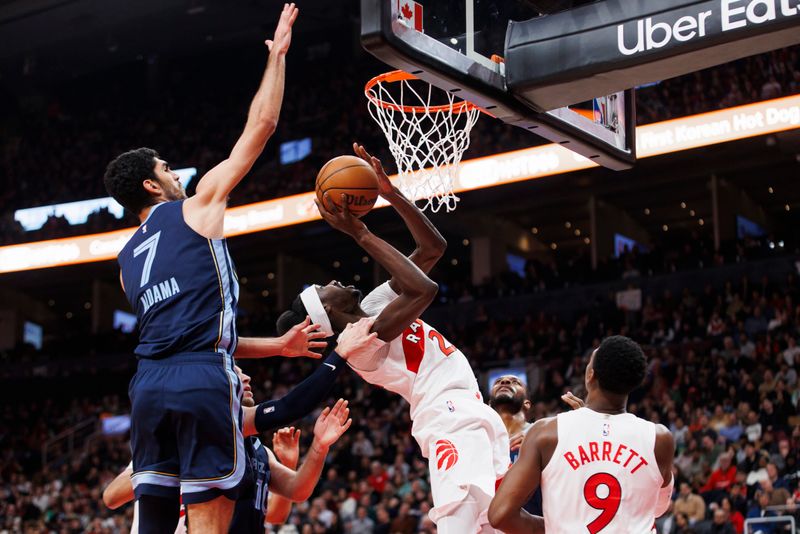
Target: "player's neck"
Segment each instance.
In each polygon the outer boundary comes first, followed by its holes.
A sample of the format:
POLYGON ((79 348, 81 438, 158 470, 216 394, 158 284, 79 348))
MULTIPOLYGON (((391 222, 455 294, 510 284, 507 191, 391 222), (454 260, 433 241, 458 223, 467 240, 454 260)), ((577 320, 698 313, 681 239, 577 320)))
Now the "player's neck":
POLYGON ((616 396, 612 397, 600 394, 594 395, 590 392, 586 400, 586 407, 591 410, 600 413, 614 415, 627 413, 626 407, 627 405, 627 397, 620 397, 616 396))
POLYGON ((166 200, 158 199, 158 201, 151 205, 146 207, 141 211, 139 212, 138 217, 140 221, 140 224, 143 224, 147 219, 152 210, 158 205, 166 200))
POLYGON ((506 428, 509 435, 513 435, 516 434, 522 430, 527 422, 523 410, 514 413, 502 410, 498 412, 506 428))

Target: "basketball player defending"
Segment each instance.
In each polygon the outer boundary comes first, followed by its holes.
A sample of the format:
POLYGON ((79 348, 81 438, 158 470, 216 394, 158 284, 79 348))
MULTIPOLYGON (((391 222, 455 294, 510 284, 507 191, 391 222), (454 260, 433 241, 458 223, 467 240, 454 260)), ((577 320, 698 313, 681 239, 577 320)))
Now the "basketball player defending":
POLYGON ((224 215, 229 194, 251 168, 277 126, 284 90, 285 57, 291 42, 293 24, 299 11, 293 4, 285 4, 273 40, 265 41, 270 52, 264 77, 250 107, 244 129, 228 157, 202 177, 192 198, 188 198, 168 164, 153 150, 144 148, 124 153, 109 164, 104 180, 109 193, 125 208, 138 215, 141 225, 118 255, 121 282, 138 320, 140 332, 136 353, 140 364, 129 388, 132 407, 131 440, 134 473, 132 479, 140 511, 140 533, 172 532, 178 519, 179 491, 187 508, 190 523, 196 532, 227 532, 239 486, 246 469, 241 420, 242 385, 235 372, 233 358, 251 358, 272 355, 310 355, 318 345, 308 320, 281 339, 239 339, 234 328, 239 286, 223 234, 224 215))
POLYGON ((379 161, 355 144, 355 152, 373 166, 379 178, 379 192, 400 214, 418 245, 409 258, 369 231, 365 224, 346 210, 335 209, 329 195, 323 198, 330 209, 318 203, 319 212, 331 226, 353 237, 364 250, 390 273, 392 279, 378 287, 361 301, 361 293, 351 286, 345 287, 334 281, 325 286, 309 286, 278 320, 279 333, 308 315, 330 335, 340 332, 348 325, 366 316, 376 317, 372 332, 377 333, 374 352, 364 352, 368 357, 351 357, 348 362, 366 381, 400 394, 410 405, 412 432, 429 464, 434 506, 429 514, 440 534, 460 534, 491 531, 485 514, 498 479, 504 475, 510 462, 508 435, 499 416, 483 402, 475 376, 465 356, 432 327, 419 319, 437 293, 438 286, 426 275, 444 253, 446 242, 428 219, 389 182, 379 161))
POLYGON ((573 534, 577 532, 627 534, 655 533, 655 519, 668 510, 673 488, 672 467, 674 451, 674 438, 664 426, 651 423, 625 412, 629 393, 641 385, 646 373, 646 359, 639 345, 627 337, 614 336, 606 339, 593 354, 586 369, 585 384, 588 392, 585 407, 535 422, 523 442, 519 458, 503 480, 489 508, 489 516, 492 526, 508 534, 543 532, 550 534, 573 534), (544 517, 532 516, 521 508, 540 484, 542 489, 544 517))

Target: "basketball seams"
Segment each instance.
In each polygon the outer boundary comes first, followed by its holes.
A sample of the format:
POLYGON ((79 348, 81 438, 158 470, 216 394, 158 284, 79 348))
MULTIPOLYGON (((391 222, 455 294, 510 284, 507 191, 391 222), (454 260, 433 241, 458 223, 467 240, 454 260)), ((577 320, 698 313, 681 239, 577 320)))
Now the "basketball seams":
POLYGON ((324 203, 324 195, 328 194, 332 203, 337 206, 341 204, 340 199, 342 194, 348 195, 345 203, 349 205, 350 210, 353 215, 360 217, 367 213, 373 208, 379 194, 376 172, 368 163, 355 156, 340 156, 327 162, 318 173, 315 185, 316 195, 319 202, 324 203))
MULTIPOLYGON (((362 167, 368 168, 372 171, 372 168, 367 166, 365 162, 364 164, 355 164, 344 166, 336 170, 329 174, 320 182, 316 184, 317 189, 322 189, 323 185, 333 176, 343 171, 351 168, 362 167)), ((330 162, 320 171, 320 175, 330 163, 330 162)))

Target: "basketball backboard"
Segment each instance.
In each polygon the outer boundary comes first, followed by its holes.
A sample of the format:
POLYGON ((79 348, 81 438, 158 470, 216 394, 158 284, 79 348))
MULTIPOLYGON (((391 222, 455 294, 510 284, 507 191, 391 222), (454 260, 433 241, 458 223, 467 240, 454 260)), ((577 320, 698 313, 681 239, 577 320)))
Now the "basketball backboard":
MULTIPOLYGON (((510 21, 523 21, 540 16, 542 1, 516 0, 362 0, 362 44, 368 51, 392 67, 403 70, 475 104, 496 118, 525 129, 568 148, 609 168, 622 169, 630 167, 635 160, 635 103, 632 89, 609 96, 597 95, 597 99, 565 108, 550 110, 536 109, 531 103, 516 97, 508 90, 503 59, 506 53, 506 33, 510 21)), ((560 4, 549 0, 549 4, 560 4)))

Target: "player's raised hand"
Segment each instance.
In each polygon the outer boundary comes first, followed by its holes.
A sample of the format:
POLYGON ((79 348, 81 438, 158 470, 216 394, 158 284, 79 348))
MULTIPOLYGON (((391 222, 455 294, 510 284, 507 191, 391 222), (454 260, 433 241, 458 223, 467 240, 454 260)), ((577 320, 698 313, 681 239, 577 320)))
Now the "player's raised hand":
POLYGON ((352 214, 347 206, 346 195, 342 194, 340 198, 341 206, 334 203, 328 191, 323 195, 323 202, 319 202, 315 197, 315 202, 320 213, 324 220, 334 228, 355 238, 362 232, 367 229, 366 225, 359 219, 352 214))
POLYGON ((299 10, 294 3, 284 5, 273 39, 264 41, 271 53, 287 54, 291 42, 292 34, 292 27, 297 17, 299 10))
POLYGON ((293 357, 308 357, 319 359, 321 354, 311 349, 323 349, 327 346, 327 342, 313 340, 321 340, 327 337, 324 332, 319 331, 320 325, 311 323, 310 317, 306 317, 304 321, 294 326, 280 338, 283 346, 281 353, 282 356, 293 357))
POLYGON ((363 146, 353 142, 353 147, 355 154, 369 164, 375 172, 378 178, 378 190, 380 195, 389 200, 392 195, 399 194, 399 190, 395 187, 393 185, 385 172, 381 162, 378 158, 370 155, 363 146))
POLYGON ((273 451, 278 459, 284 466, 295 469, 299 460, 299 442, 301 430, 293 427, 279 429, 273 436, 273 451))
POLYGON ((510 450, 513 452, 519 450, 524 439, 526 434, 525 432, 520 432, 510 437, 510 450))
POLYGON ((354 323, 348 323, 344 330, 338 337, 336 351, 340 356, 346 360, 353 358, 357 359, 373 355, 384 343, 377 339, 377 333, 370 332, 375 321, 375 318, 369 317, 365 317, 354 323))
POLYGON ((327 448, 337 441, 341 436, 351 425, 353 420, 349 418, 348 400, 339 399, 332 409, 327 406, 320 415, 315 423, 314 432, 315 439, 320 446, 327 448))
POLYGON ((571 409, 576 410, 581 408, 585 406, 584 401, 575 395, 571 392, 568 392, 561 396, 561 400, 570 406, 571 409))

